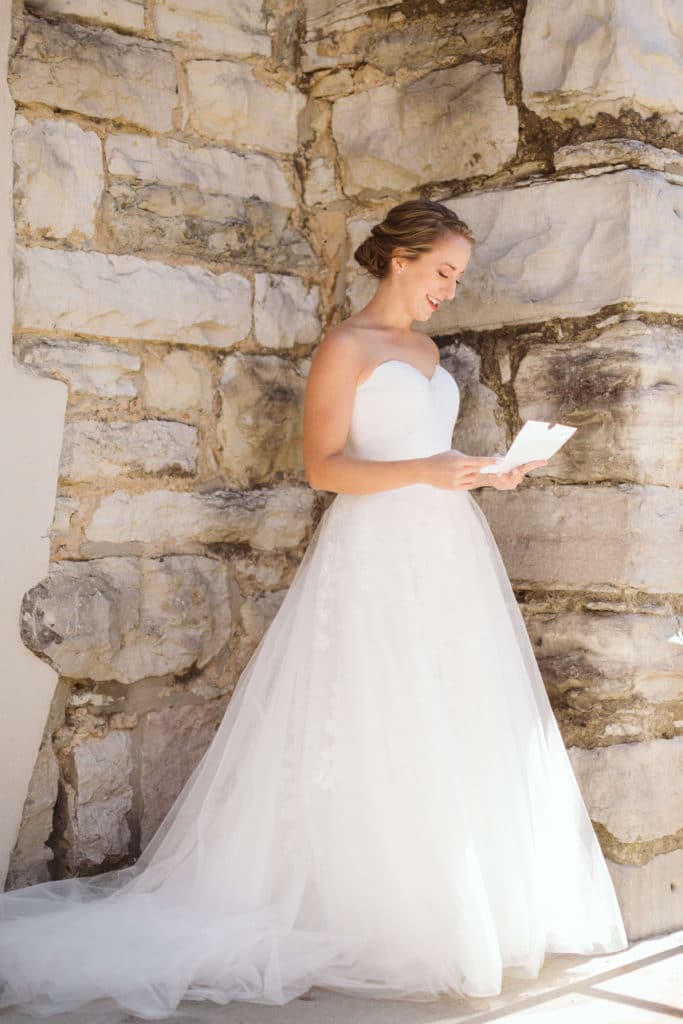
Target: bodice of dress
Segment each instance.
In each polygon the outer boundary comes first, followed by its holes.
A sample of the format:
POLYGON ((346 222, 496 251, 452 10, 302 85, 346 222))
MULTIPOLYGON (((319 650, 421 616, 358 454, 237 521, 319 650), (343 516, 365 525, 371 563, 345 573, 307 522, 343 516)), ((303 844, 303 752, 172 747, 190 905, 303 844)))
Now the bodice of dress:
POLYGON ((426 457, 451 448, 452 436, 459 409, 459 390, 456 381, 446 369, 438 363, 430 380, 411 363, 397 359, 391 359, 379 364, 356 389, 354 404, 344 454, 354 457, 378 460, 388 460, 426 457))

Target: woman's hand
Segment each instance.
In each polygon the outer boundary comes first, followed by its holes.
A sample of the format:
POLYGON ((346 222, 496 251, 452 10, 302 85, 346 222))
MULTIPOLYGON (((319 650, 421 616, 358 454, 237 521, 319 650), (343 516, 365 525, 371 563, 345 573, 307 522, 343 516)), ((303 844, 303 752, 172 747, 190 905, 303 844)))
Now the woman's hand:
POLYGON ((548 460, 536 460, 518 466, 506 473, 500 474, 479 474, 479 483, 474 486, 483 486, 488 485, 500 490, 508 490, 515 489, 527 473, 534 469, 547 464, 548 460))
POLYGON ((488 474, 480 475, 480 469, 486 465, 491 465, 499 461, 497 457, 484 457, 470 456, 456 450, 448 450, 425 458, 421 460, 424 465, 422 477, 424 482, 439 488, 449 490, 470 489, 481 486, 484 481, 488 481, 492 478, 488 474))

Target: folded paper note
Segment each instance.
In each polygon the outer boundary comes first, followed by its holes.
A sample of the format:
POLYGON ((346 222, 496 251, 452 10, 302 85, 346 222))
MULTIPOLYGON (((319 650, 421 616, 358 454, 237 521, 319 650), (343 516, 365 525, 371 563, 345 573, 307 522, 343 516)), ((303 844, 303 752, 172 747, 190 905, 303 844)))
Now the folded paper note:
POLYGON ((529 420, 523 426, 513 441, 507 452, 496 464, 483 467, 479 472, 498 474, 505 473, 524 463, 540 460, 548 460, 575 433, 576 427, 541 421, 529 420))

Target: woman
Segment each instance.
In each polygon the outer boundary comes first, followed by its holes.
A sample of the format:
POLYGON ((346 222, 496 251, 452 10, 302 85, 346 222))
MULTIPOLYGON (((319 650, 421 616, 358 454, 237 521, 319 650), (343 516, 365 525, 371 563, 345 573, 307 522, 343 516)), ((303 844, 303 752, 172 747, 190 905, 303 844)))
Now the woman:
POLYGON ((479 474, 494 458, 473 458, 449 448, 460 401, 456 381, 439 365, 436 345, 410 328, 454 295, 471 253, 473 235, 452 211, 437 202, 414 200, 395 206, 354 253, 380 282, 366 307, 327 333, 312 359, 304 410, 306 474, 312 487, 336 492, 313 536, 284 600, 239 680, 219 731, 137 864, 101 876, 44 883, 0 896, 0 1002, 49 1015, 107 995, 141 1018, 165 1017, 185 998, 284 1004, 315 985, 357 995, 423 1000, 445 995, 490 996, 500 992, 504 971, 534 978, 548 953, 605 953, 626 947, 626 938, 613 887, 559 733, 508 578, 485 518, 467 491, 482 485, 513 489, 537 461, 503 476, 479 474))

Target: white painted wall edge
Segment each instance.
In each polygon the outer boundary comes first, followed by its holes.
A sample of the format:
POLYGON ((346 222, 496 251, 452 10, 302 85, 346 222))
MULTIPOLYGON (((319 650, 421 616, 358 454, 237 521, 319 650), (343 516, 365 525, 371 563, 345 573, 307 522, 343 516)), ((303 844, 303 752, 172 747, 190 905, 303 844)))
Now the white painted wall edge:
POLYGON ((3 498, 0 522, 0 762, 0 877, 3 889, 10 855, 16 840, 27 790, 56 684, 56 673, 26 649, 18 634, 22 595, 46 575, 49 559, 48 531, 53 517, 67 393, 63 382, 35 377, 16 367, 12 359, 13 275, 12 159, 11 132, 14 110, 7 83, 7 66, 11 21, 11 3, 0 3, 0 464, 3 498))

